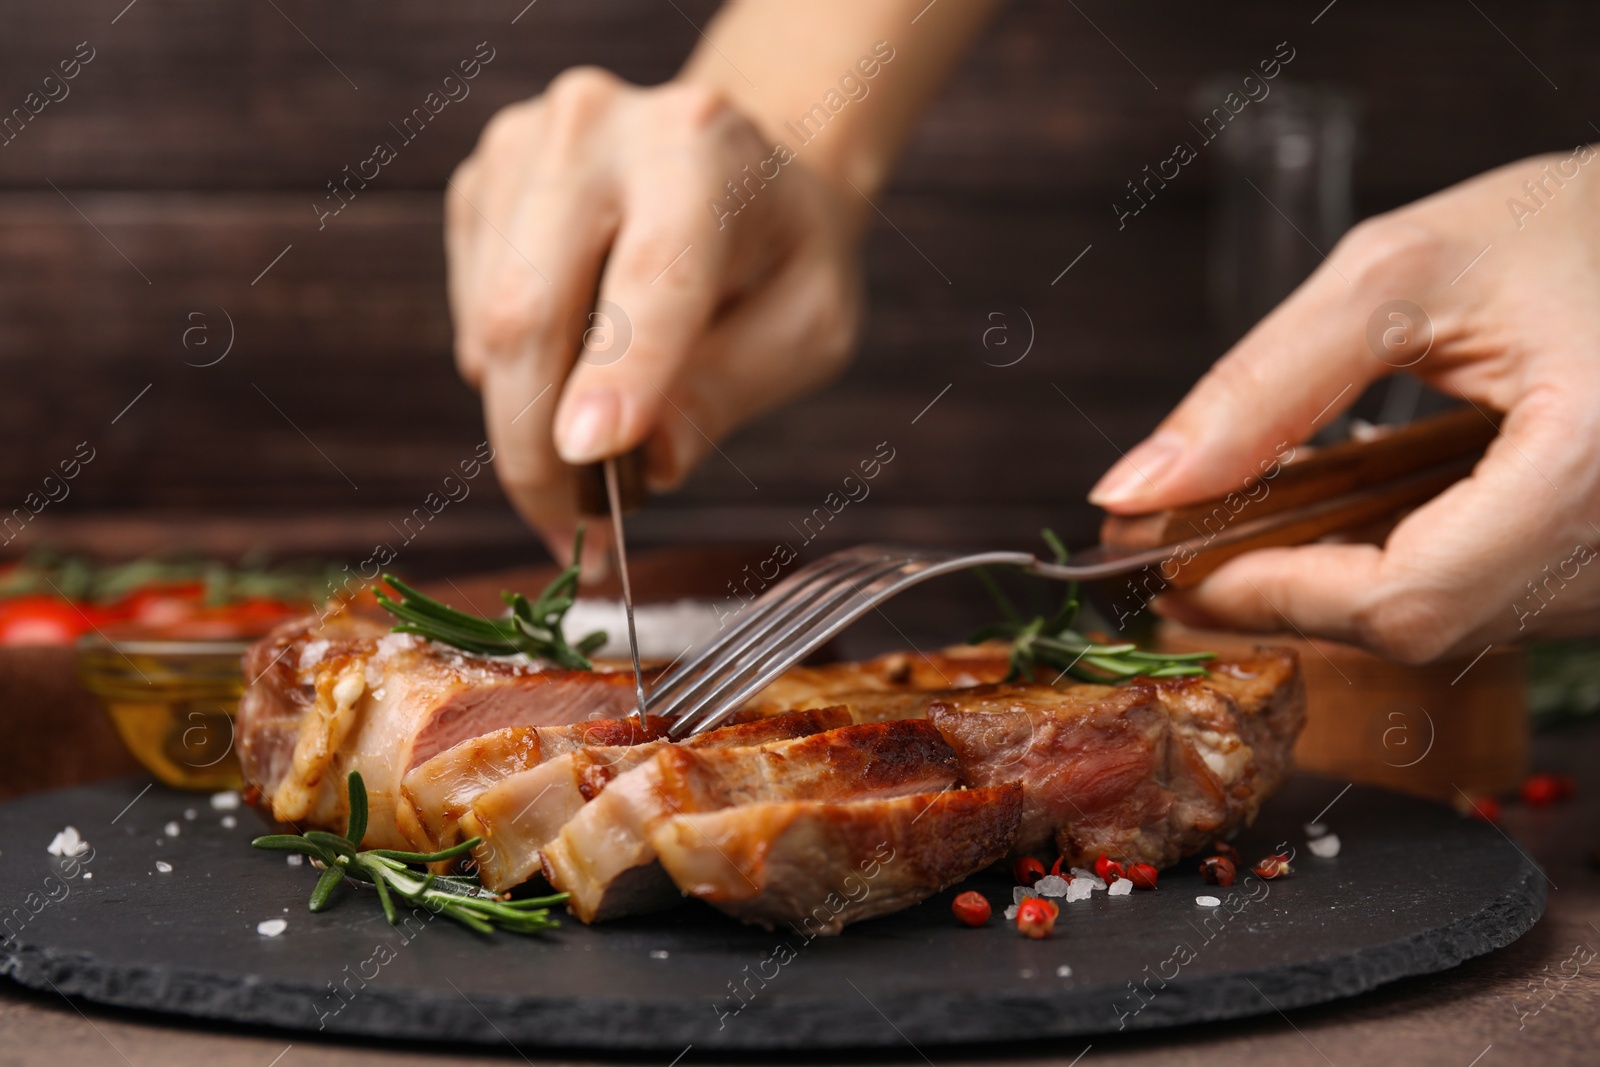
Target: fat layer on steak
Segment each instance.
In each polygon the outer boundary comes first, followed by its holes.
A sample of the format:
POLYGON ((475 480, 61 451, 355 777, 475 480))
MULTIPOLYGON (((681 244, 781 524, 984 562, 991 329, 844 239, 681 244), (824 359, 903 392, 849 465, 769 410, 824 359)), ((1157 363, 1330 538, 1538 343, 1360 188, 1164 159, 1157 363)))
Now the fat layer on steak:
POLYGON ((836 933, 848 923, 896 911, 923 900, 1003 857, 1012 846, 1023 802, 1023 788, 1012 783, 899 797, 842 801, 812 800, 746 804, 710 812, 673 815, 654 825, 649 836, 662 868, 677 887, 740 920, 770 928, 785 923, 804 937, 836 933))
POLYGON ((463 840, 458 821, 478 796, 504 778, 580 749, 627 747, 665 738, 668 721, 651 715, 642 726, 635 715, 583 723, 562 727, 509 726, 462 742, 415 767, 403 777, 396 815, 401 833, 418 852, 433 852, 451 847, 463 840))
POLYGON ((710 751, 667 745, 628 772, 615 778, 603 794, 576 813, 543 848, 543 871, 554 888, 570 893, 569 908, 584 922, 669 907, 681 894, 656 865, 651 833, 665 820, 680 815, 776 801, 865 799, 934 792, 955 786, 959 772, 954 753, 930 722, 904 721, 848 726, 789 741, 710 751))
POLYGON ((366 847, 408 848, 395 816, 400 784, 407 771, 460 742, 508 726, 549 726, 620 717, 636 704, 631 671, 575 671, 550 667, 522 658, 476 656, 408 635, 392 633, 383 623, 344 612, 322 619, 310 617, 282 625, 248 650, 243 667, 247 686, 240 702, 237 725, 238 749, 244 777, 276 820, 298 826, 343 830, 348 814, 346 779, 352 769, 361 772, 370 798, 366 847))
POLYGON ((481 883, 498 892, 520 884, 541 871, 540 851, 584 806, 607 790, 609 784, 668 748, 681 751, 710 751, 751 746, 809 736, 850 723, 850 716, 844 708, 825 708, 779 714, 710 731, 674 745, 660 739, 629 746, 598 746, 570 751, 537 766, 505 776, 478 794, 459 817, 459 839, 482 838, 471 854, 481 883))

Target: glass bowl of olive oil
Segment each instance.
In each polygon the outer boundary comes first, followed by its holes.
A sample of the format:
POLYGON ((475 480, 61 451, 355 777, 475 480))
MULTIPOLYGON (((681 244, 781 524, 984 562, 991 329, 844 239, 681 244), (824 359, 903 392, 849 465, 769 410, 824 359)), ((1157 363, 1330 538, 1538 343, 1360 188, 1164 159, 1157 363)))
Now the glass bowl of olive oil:
POLYGON ((196 640, 109 637, 97 633, 84 636, 77 642, 79 679, 100 701, 129 751, 165 784, 182 789, 210 791, 239 788, 242 782, 235 744, 235 717, 244 686, 241 659, 250 642, 236 639, 196 640))

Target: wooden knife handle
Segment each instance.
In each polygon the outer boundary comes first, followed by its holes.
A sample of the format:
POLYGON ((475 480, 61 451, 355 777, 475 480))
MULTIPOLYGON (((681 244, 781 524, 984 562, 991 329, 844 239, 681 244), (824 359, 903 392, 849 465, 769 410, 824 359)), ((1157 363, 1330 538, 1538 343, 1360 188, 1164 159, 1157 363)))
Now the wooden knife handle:
POLYGON ((1499 430, 1497 421, 1471 406, 1384 432, 1365 441, 1352 440, 1321 448, 1299 445, 1286 462, 1270 460, 1237 491, 1215 499, 1142 515, 1105 517, 1100 539, 1107 547, 1150 548, 1218 534, 1226 527, 1364 490, 1347 505, 1216 549, 1201 549, 1168 580, 1178 588, 1194 584, 1227 559, 1255 548, 1305 543, 1330 533, 1376 522, 1400 510, 1424 503, 1465 475, 1499 430))
MULTIPOLYGON (((644 474, 644 450, 642 445, 616 457, 620 507, 625 515, 641 508, 647 497, 644 474)), ((610 516, 610 509, 602 462, 576 467, 576 490, 578 510, 581 515, 593 517, 610 516)))

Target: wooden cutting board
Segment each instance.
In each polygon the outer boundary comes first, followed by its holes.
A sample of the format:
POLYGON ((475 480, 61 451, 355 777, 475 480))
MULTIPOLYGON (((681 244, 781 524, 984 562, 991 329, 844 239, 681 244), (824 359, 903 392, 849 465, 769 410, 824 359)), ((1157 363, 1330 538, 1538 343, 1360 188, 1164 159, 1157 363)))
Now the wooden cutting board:
POLYGON ((998 914, 1011 899, 1011 879, 992 871, 968 880, 995 903, 996 916, 985 929, 963 929, 949 915, 953 888, 910 910, 848 928, 834 939, 743 927, 700 904, 589 929, 571 921, 546 937, 479 936, 440 918, 389 928, 368 889, 346 885, 321 916, 305 910, 315 872, 247 847, 262 825, 253 812, 217 812, 205 798, 129 779, 18 799, 0 806, 1 971, 24 985, 126 1008, 289 1030, 463 1043, 652 1050, 897 1047, 1071 1036, 1235 1018, 1348 997, 1401 977, 1438 971, 1513 941, 1544 912, 1545 875, 1497 828, 1418 798, 1306 775, 1293 780, 1236 843, 1250 860, 1285 843, 1298 851, 1292 876, 1267 884, 1250 878, 1226 891, 1203 885, 1188 862, 1163 874, 1159 890, 1063 905, 1056 935, 1040 943, 1022 939, 998 914), (68 879, 45 847, 69 823, 94 847, 68 879), (1316 816, 1340 836, 1343 850, 1332 860, 1308 855, 1302 825, 1316 816), (256 924, 277 917, 288 921, 281 936, 262 937, 256 924), (1197 906, 1201 893, 1223 898, 1220 908, 1197 906))

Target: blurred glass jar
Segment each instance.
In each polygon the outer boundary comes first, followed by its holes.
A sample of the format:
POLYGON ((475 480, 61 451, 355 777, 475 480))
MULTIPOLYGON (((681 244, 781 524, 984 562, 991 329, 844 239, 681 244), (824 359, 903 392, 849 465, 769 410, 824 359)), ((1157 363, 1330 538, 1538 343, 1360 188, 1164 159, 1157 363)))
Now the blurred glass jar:
POLYGON ((177 788, 210 791, 240 787, 242 779, 234 744, 234 719, 243 689, 241 658, 249 643, 243 640, 112 639, 93 633, 78 640, 80 681, 99 699, 129 751, 164 783, 177 788))
MULTIPOLYGON (((1352 177, 1357 138, 1358 107, 1350 92, 1333 86, 1297 84, 1279 79, 1268 94, 1244 107, 1215 135, 1208 286, 1212 318, 1224 346, 1237 341, 1315 269, 1353 222, 1352 177)), ((1203 123, 1218 112, 1214 106, 1233 86, 1221 82, 1208 85, 1194 98, 1203 123)))

